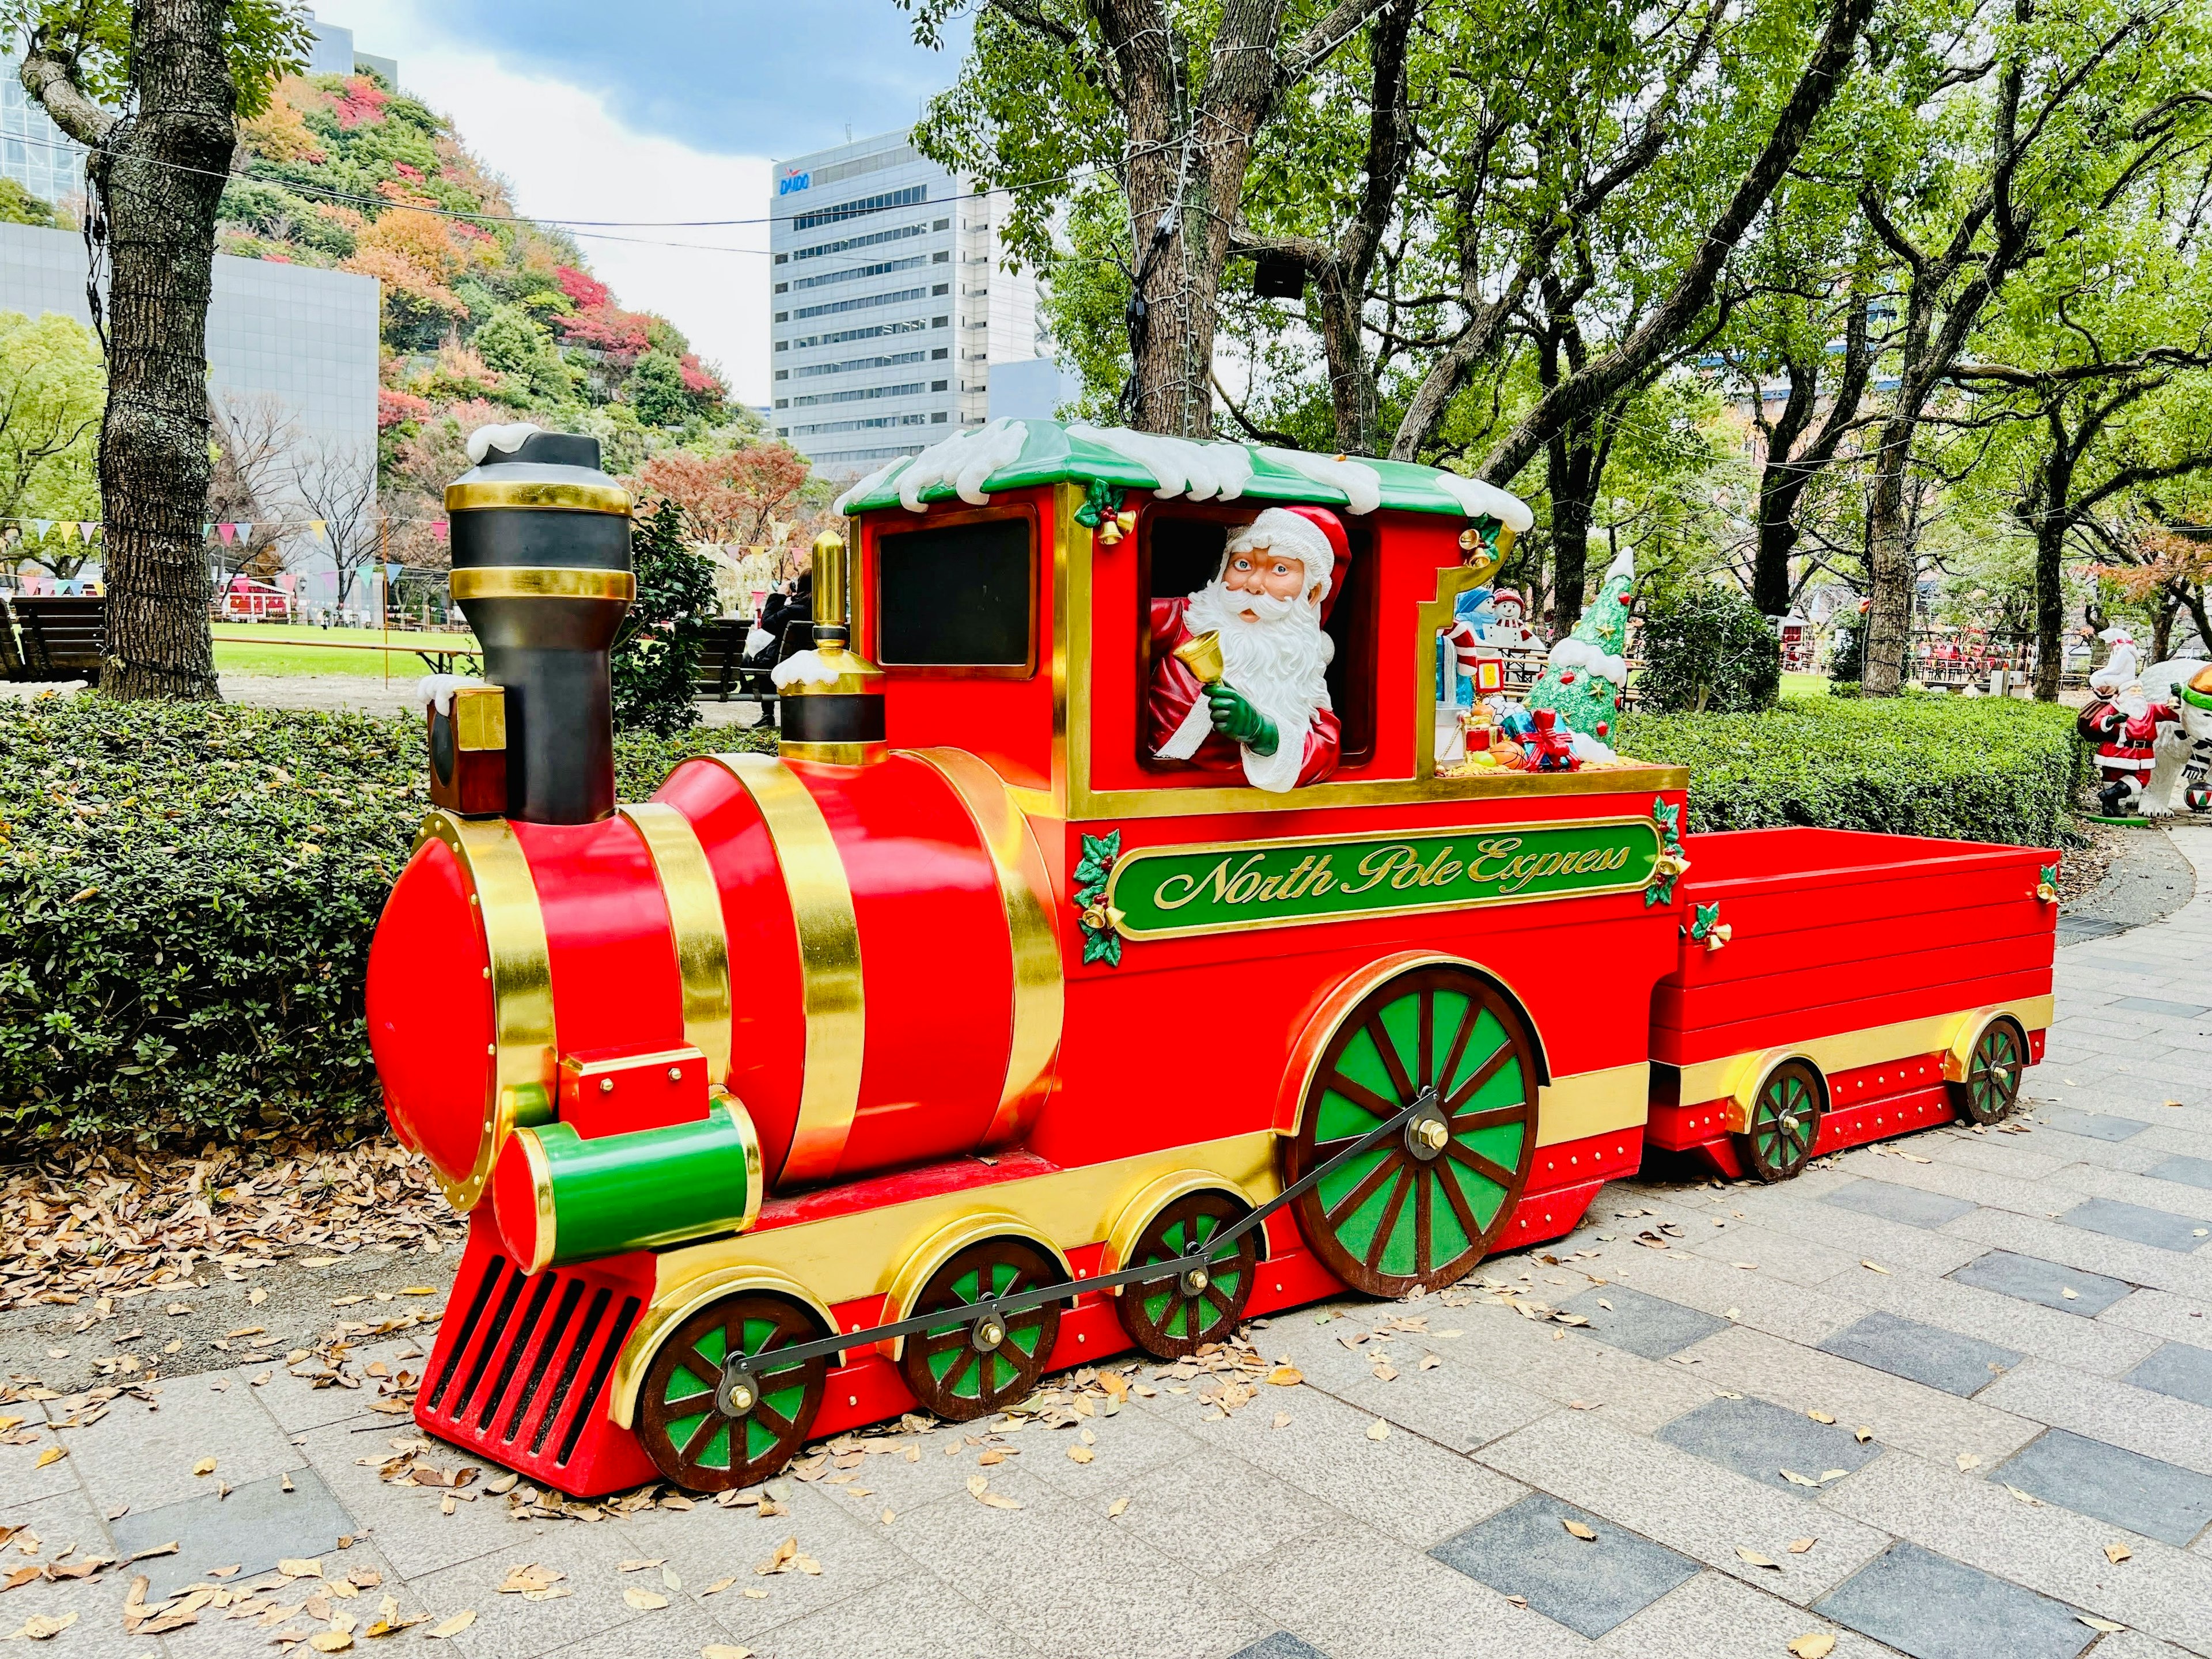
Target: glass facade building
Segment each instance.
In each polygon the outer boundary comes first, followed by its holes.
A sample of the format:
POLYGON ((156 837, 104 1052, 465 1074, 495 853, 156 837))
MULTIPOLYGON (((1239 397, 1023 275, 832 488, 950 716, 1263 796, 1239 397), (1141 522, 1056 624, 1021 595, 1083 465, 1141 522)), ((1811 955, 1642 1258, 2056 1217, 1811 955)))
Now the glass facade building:
POLYGON ((982 194, 914 151, 904 131, 852 142, 775 165, 771 184, 771 422, 777 434, 828 472, 860 474, 987 420, 990 364, 1035 357, 1037 337, 1036 280, 997 269, 1008 199, 1003 192, 982 194))
POLYGON ((19 52, 0 56, 0 176, 15 180, 34 196, 52 204, 84 193, 84 149, 68 138, 25 90, 19 77, 23 58, 19 52))

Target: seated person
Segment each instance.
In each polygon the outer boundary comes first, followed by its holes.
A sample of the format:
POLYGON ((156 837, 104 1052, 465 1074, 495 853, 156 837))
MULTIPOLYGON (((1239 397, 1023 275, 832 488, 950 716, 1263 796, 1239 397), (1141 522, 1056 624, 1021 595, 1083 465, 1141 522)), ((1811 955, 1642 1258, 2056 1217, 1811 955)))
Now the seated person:
POLYGON ((1340 763, 1340 732, 1324 678, 1334 646, 1322 627, 1336 569, 1349 557, 1348 542, 1337 516, 1323 507, 1270 507, 1230 538, 1218 579, 1188 597, 1151 601, 1152 675, 1147 701, 1148 743, 1155 757, 1213 771, 1241 771, 1249 785, 1279 793, 1326 779, 1340 763), (1209 631, 1218 635, 1223 677, 1207 685, 1174 653, 1177 647, 1209 631))
POLYGON ((748 670, 773 668, 777 661, 780 647, 790 623, 812 620, 813 610, 811 565, 802 569, 787 591, 781 588, 769 595, 753 630, 749 631, 742 665, 748 670))

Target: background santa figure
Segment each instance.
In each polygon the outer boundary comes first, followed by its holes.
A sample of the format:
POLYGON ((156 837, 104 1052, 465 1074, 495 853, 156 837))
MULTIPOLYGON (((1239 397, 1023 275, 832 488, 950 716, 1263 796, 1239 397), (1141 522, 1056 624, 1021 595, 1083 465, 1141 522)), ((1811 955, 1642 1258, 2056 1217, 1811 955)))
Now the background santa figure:
POLYGON ((1270 507, 1230 538, 1218 579, 1188 598, 1153 599, 1151 615, 1152 666, 1147 703, 1149 742, 1155 757, 1216 771, 1238 770, 1253 787, 1280 793, 1327 778, 1340 763, 1340 732, 1324 678, 1334 646, 1322 627, 1337 573, 1350 556, 1344 529, 1334 514, 1323 507, 1270 507), (1222 678, 1207 685, 1175 653, 1176 647, 1210 632, 1218 637, 1222 678))

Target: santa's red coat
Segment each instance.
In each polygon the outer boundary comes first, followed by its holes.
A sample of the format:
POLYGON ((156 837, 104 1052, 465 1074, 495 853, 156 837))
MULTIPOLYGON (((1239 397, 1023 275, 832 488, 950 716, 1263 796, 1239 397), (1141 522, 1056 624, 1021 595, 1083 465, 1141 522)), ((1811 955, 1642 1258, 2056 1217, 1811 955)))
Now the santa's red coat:
MULTIPOLYGON (((1187 598, 1154 599, 1151 603, 1152 673, 1146 703, 1148 749, 1154 754, 1173 736, 1204 692, 1203 684, 1172 652, 1193 635, 1185 620, 1187 598)), ((1336 769, 1340 757, 1340 727, 1332 709, 1316 710, 1304 739, 1304 761, 1296 783, 1302 787, 1324 780, 1336 769)), ((1212 730, 1186 764, 1212 771, 1243 772, 1243 746, 1212 730)), ((1280 740, 1294 741, 1294 734, 1285 732, 1280 740)))

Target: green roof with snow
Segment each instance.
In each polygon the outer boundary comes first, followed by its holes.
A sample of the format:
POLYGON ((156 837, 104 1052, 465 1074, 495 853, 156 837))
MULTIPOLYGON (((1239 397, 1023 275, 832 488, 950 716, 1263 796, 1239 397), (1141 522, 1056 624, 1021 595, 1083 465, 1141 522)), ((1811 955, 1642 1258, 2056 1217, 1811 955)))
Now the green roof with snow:
POLYGON ((919 513, 927 503, 953 499, 980 505, 994 491, 1070 482, 1152 489, 1161 497, 1330 506, 1359 516, 1380 507, 1496 520, 1519 533, 1529 528, 1534 514, 1518 498, 1481 481, 1409 462, 1328 455, 1225 441, 1201 441, 1055 421, 1001 419, 958 434, 864 477, 838 499, 836 511, 854 514, 900 506, 919 513))

